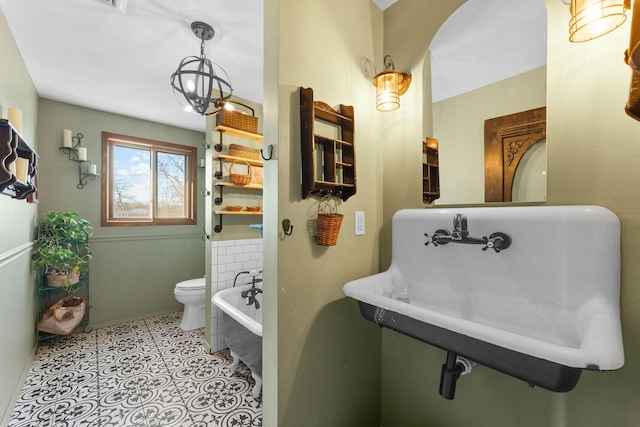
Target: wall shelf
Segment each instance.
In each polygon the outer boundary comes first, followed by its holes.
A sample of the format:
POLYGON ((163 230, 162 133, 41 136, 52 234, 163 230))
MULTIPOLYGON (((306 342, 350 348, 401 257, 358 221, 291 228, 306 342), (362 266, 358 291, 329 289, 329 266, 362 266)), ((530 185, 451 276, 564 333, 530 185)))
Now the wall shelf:
POLYGON ((218 210, 213 213, 219 216, 219 222, 214 227, 214 232, 218 233, 222 231, 223 227, 223 216, 228 215, 236 216, 255 215, 262 215, 263 213, 262 211, 256 212, 241 211, 236 211, 218 210))
POLYGON ((213 213, 220 215, 261 215, 264 213, 261 211, 256 212, 244 211, 235 211, 221 210, 217 210, 213 213))
POLYGON ((439 178, 439 166, 438 143, 437 139, 428 138, 422 144, 423 166, 423 193, 422 197, 425 204, 429 204, 440 197, 439 178))
POLYGON ((78 168, 79 182, 76 187, 79 189, 83 189, 88 182, 88 179, 94 180, 101 175, 91 171, 97 166, 87 159, 81 159, 80 149, 84 150, 84 156, 86 156, 86 148, 81 146, 81 141, 84 136, 81 132, 72 137, 70 130, 64 130, 64 146, 58 148, 68 156, 68 160, 78 163, 78 168), (82 168, 83 164, 87 165, 87 171, 83 172, 82 168))
POLYGON ((22 137, 9 121, 5 119, 0 119, 0 193, 19 199, 28 199, 30 201, 36 201, 37 183, 38 167, 37 169, 38 155, 22 137))
POLYGON ((302 167, 302 198, 304 199, 312 195, 332 195, 340 198, 344 201, 356 193, 355 141, 354 132, 355 128, 353 107, 340 104, 340 111, 335 110, 327 104, 319 101, 314 101, 312 89, 300 87, 300 120, 302 167), (316 132, 316 121, 323 122, 339 134, 339 138, 331 138, 316 132))
POLYGON ((257 142, 263 142, 264 136, 262 135, 244 131, 230 127, 221 125, 219 125, 214 128, 214 131, 219 132, 220 136, 219 144, 215 144, 214 148, 217 152, 221 152, 223 148, 223 136, 224 134, 257 142))
MULTIPOLYGON (((253 183, 243 185, 239 185, 226 181, 221 181, 224 175, 223 168, 224 163, 242 162, 253 167, 263 168, 263 161, 256 159, 252 159, 220 153, 224 147, 224 135, 245 139, 261 143, 264 139, 263 135, 248 132, 225 126, 217 125, 213 130, 219 134, 219 144, 215 144, 214 148, 218 153, 213 155, 213 160, 219 162, 218 168, 213 175, 217 180, 212 183, 218 189, 219 195, 213 201, 215 205, 219 206, 223 204, 225 188, 239 190, 262 191, 264 185, 253 183)), ((214 232, 218 233, 222 231, 223 216, 228 215, 236 216, 251 215, 262 215, 262 211, 257 212, 239 211, 215 210, 212 212, 218 216, 218 223, 213 228, 214 232)))

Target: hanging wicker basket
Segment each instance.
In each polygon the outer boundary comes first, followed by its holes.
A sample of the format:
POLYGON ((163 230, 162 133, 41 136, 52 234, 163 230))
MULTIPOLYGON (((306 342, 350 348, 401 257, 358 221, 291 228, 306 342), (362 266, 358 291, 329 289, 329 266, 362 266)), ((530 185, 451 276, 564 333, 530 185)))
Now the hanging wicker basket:
POLYGON ((330 196, 325 196, 320 200, 318 207, 318 213, 316 233, 317 244, 323 246, 332 246, 336 245, 337 240, 343 218, 343 215, 337 213, 337 201, 330 196))
POLYGON ((241 161, 239 162, 235 160, 231 164, 229 170, 229 174, 230 182, 236 185, 243 186, 250 184, 252 179, 251 170, 252 169, 251 165, 247 162, 241 161), (248 174, 241 174, 233 173, 233 168, 236 163, 246 164, 248 170, 248 174))

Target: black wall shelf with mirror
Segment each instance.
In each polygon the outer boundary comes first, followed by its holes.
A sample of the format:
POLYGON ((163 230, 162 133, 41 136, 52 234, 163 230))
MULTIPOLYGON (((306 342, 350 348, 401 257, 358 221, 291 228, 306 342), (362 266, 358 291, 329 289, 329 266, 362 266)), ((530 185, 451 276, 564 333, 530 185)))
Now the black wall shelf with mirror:
POLYGON ((19 199, 28 199, 28 201, 36 201, 37 188, 38 158, 37 154, 8 120, 4 119, 0 119, 0 193, 19 199))

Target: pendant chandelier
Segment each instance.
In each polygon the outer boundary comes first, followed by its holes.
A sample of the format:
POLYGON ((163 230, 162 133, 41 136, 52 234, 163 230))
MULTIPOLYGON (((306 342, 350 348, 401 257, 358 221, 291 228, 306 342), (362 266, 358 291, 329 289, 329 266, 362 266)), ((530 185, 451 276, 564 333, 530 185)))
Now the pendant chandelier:
POLYGON ((229 81, 229 76, 220 66, 210 61, 205 55, 204 51, 205 41, 214 38, 215 31, 210 25, 199 21, 191 23, 191 28, 195 36, 201 40, 201 49, 200 56, 187 56, 180 63, 179 67, 171 76, 171 84, 179 101, 184 104, 177 94, 180 93, 187 104, 183 107, 187 111, 192 111, 204 115, 212 115, 218 113, 224 106, 231 96, 233 90, 229 81), (218 98, 212 98, 214 88, 217 92, 218 98))

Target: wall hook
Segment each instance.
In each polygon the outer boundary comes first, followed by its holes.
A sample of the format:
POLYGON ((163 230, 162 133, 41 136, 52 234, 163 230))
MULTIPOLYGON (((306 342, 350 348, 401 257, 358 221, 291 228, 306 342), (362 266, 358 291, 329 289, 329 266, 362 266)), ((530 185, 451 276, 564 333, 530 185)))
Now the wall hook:
POLYGON ((293 225, 291 225, 291 221, 288 219, 283 219, 282 224, 283 229, 284 233, 286 236, 290 236, 292 234, 293 230, 293 225))
POLYGON ((263 149, 260 149, 260 153, 263 160, 267 161, 272 159, 273 147, 271 144, 267 146, 268 156, 268 158, 267 159, 264 155, 263 149))
POLYGON ((201 237, 201 238, 203 241, 210 240, 210 236, 206 231, 204 224, 202 228, 204 234, 201 237))
POLYGON ((202 188, 201 192, 202 196, 206 197, 210 195, 212 193, 207 189, 206 184, 206 182, 204 181, 202 181, 202 188))

